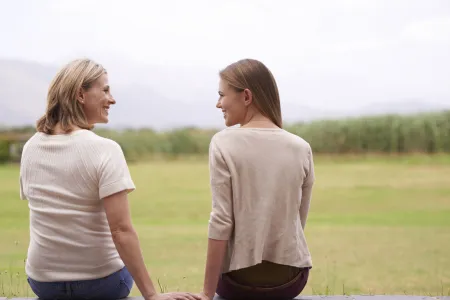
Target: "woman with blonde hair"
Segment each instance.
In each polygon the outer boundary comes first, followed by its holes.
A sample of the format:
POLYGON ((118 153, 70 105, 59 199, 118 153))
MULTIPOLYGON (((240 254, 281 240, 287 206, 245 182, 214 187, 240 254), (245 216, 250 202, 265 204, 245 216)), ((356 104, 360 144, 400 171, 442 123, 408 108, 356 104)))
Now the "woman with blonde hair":
POLYGON ((216 106, 222 111, 227 128, 214 135, 210 144, 209 160, 210 168, 210 181, 212 193, 212 209, 209 222, 207 255, 203 293, 199 294, 205 299, 212 299, 216 293, 227 300, 242 299, 250 300, 255 299, 292 299, 299 295, 306 285, 312 262, 304 232, 310 204, 313 184, 315 179, 312 151, 310 145, 303 139, 282 129, 282 120, 279 95, 275 80, 268 68, 258 60, 244 59, 230 65, 220 72, 219 99, 216 106))
POLYGON ((134 282, 144 298, 149 300, 176 299, 190 300, 199 298, 188 293, 157 293, 145 266, 137 235, 131 221, 127 194, 135 189, 122 149, 116 142, 97 135, 91 130, 96 123, 107 123, 109 109, 116 102, 111 93, 106 70, 100 64, 88 59, 78 59, 69 63, 58 72, 49 87, 46 113, 37 121, 37 132, 28 140, 23 149, 20 171, 20 198, 28 201, 30 212, 30 240, 26 265, 29 285, 40 299, 120 299, 128 296, 134 282))

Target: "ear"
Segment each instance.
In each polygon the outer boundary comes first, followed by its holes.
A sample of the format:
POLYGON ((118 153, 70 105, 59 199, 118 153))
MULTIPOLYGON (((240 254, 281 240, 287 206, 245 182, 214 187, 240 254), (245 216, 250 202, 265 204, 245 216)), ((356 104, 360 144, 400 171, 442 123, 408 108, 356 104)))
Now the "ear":
POLYGON ((248 105, 252 104, 253 99, 252 92, 248 89, 244 89, 244 102, 245 106, 250 106, 248 105))
POLYGON ((83 88, 80 88, 80 89, 77 96, 77 101, 81 104, 83 105, 85 102, 85 97, 86 99, 85 94, 83 88))

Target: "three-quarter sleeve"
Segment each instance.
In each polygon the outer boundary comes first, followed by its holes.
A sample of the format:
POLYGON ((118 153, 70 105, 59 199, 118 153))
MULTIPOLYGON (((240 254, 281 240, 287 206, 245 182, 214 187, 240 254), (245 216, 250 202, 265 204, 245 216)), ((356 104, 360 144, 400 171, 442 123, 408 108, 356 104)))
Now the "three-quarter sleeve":
POLYGON ((300 211, 299 210, 301 223, 303 229, 305 228, 306 222, 308 216, 310 205, 312 194, 312 190, 315 179, 313 156, 311 148, 309 146, 308 153, 308 158, 305 165, 305 173, 306 175, 303 182, 302 189, 302 196, 301 200, 300 211))
POLYGON ((228 240, 230 237, 233 230, 233 204, 232 193, 231 176, 230 171, 219 148, 218 147, 214 138, 214 136, 210 143, 209 152, 209 160, 210 182, 212 197, 212 210, 210 216, 208 232, 208 237, 212 239, 221 240, 228 240))

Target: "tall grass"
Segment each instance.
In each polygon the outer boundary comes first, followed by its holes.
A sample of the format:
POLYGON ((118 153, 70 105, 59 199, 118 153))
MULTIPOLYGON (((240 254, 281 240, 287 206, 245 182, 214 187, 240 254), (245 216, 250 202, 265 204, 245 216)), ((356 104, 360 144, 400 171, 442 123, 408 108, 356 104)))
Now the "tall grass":
MULTIPOLYGON (((437 113, 430 113, 411 115, 392 115, 376 116, 331 120, 316 121, 309 123, 301 123, 286 125, 285 130, 300 136, 310 143, 315 153, 330 154, 352 154, 371 153, 392 154, 415 153, 450 153, 450 110, 437 113)), ((113 139, 120 144, 128 160, 134 161, 157 156, 168 158, 190 155, 205 155, 208 151, 209 144, 211 137, 219 130, 211 129, 183 128, 162 132, 158 132, 148 128, 140 129, 112 130, 102 129, 94 130, 100 135, 113 139)), ((31 135, 34 131, 33 127, 9 129, 9 133, 22 134, 27 131, 31 135)), ((0 154, 5 161, 5 151, 8 147, 4 144, 0 149, 0 154)))
MULTIPOLYGON (((291 124, 285 127, 286 130, 303 138, 310 143, 315 153, 332 154, 385 153, 391 154, 414 153, 450 153, 450 110, 439 113, 433 113, 403 116, 399 115, 391 115, 319 121, 308 123, 291 124)), ((127 157, 132 160, 147 155, 161 155, 175 157, 180 155, 201 154, 207 154, 210 140, 216 130, 205 130, 189 128, 164 132, 155 132, 147 129, 139 130, 128 130, 120 133, 112 131, 99 131, 99 134, 112 138, 119 142, 124 150, 127 157)))
POLYGON ((287 129, 293 133, 303 137, 311 144, 314 151, 320 153, 413 153, 417 152, 424 153, 450 152, 450 110, 445 112, 402 116, 398 115, 391 115, 357 118, 352 118, 341 120, 318 121, 307 124, 290 125, 287 129))

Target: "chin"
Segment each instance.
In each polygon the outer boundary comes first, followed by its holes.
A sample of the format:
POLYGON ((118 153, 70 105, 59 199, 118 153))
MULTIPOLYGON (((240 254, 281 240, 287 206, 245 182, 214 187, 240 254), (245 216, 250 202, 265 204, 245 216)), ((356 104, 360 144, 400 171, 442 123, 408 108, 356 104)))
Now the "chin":
POLYGON ((232 126, 231 124, 232 122, 226 117, 224 117, 224 122, 226 127, 227 125, 227 127, 232 126))
POLYGON ((236 125, 240 123, 238 122, 237 122, 230 120, 225 120, 225 124, 227 127, 231 127, 236 125))
POLYGON ((104 119, 99 119, 101 120, 97 120, 93 122, 89 122, 90 125, 94 126, 96 124, 107 124, 108 122, 107 118, 106 120, 104 119))

